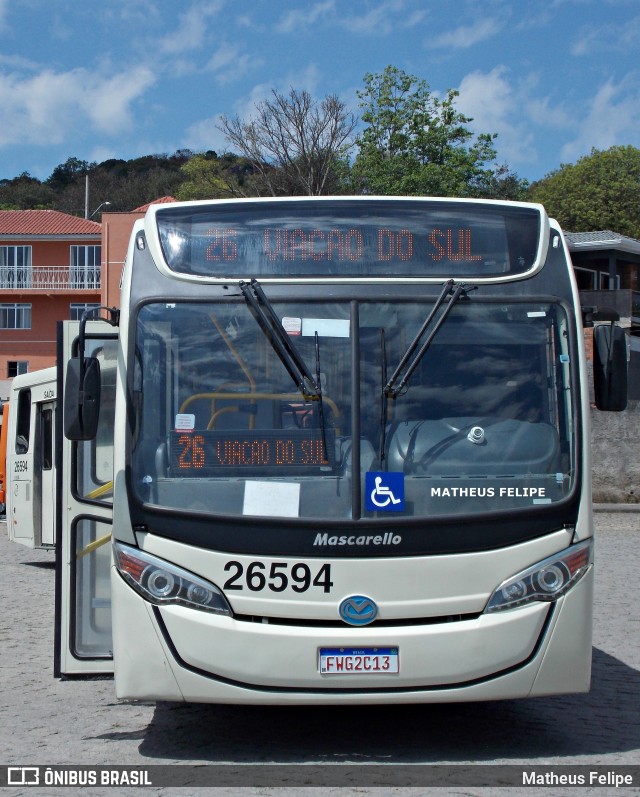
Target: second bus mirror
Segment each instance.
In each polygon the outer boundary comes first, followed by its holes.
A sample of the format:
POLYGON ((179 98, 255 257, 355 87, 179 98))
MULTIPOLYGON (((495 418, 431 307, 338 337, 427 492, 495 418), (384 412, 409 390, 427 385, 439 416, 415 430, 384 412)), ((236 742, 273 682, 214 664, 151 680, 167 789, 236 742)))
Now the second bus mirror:
POLYGON ((98 359, 89 357, 83 358, 75 357, 68 362, 64 389, 64 433, 68 439, 77 441, 90 440, 96 436, 100 409, 100 394, 101 390, 100 367, 98 359))
POLYGON ((594 389, 596 406, 599 410, 608 411, 623 411, 627 405, 627 348, 625 331, 620 327, 612 323, 596 326, 594 330, 594 355, 593 359, 594 371, 594 389))

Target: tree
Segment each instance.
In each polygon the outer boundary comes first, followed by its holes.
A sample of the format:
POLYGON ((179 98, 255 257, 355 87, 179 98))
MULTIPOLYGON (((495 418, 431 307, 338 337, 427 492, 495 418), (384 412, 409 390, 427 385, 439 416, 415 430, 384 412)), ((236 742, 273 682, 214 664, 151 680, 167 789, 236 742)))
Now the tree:
POLYGON ((544 204, 550 215, 557 219, 563 228, 575 232, 586 232, 600 230, 611 230, 635 238, 640 238, 640 206, 638 200, 640 193, 640 150, 632 146, 615 146, 603 151, 592 149, 590 155, 582 157, 574 164, 564 164, 531 186, 528 193, 528 199, 544 204))
POLYGON ((215 152, 211 151, 194 155, 181 169, 183 180, 175 195, 177 199, 181 201, 245 196, 246 183, 253 170, 246 160, 231 154, 227 154, 219 158, 215 152))
MULTIPOLYGON (((84 215, 88 176, 89 200, 89 215, 103 203, 108 202, 110 211, 130 211, 160 197, 175 194, 183 180, 181 168, 194 154, 189 150, 179 150, 172 155, 162 154, 147 155, 129 161, 111 159, 99 164, 92 164, 72 158, 56 168, 45 184, 54 188, 53 207, 57 210, 76 215, 84 215)), ((99 221, 101 215, 97 214, 92 218, 99 221)))
POLYGON ((56 191, 61 191, 91 171, 97 165, 74 157, 69 157, 65 163, 57 166, 47 180, 47 184, 56 191))
POLYGON ((254 118, 242 121, 238 116, 230 119, 223 115, 219 128, 234 148, 250 163, 254 172, 245 189, 245 195, 250 195, 248 189, 259 195, 322 195, 339 191, 344 162, 351 147, 350 137, 356 126, 356 118, 347 112, 345 104, 334 95, 329 95, 319 102, 306 91, 299 92, 292 88, 287 96, 272 91, 273 99, 257 103, 254 118))
POLYGON ((443 100, 432 94, 426 82, 389 65, 381 74, 365 74, 365 89, 358 92, 365 128, 356 140, 358 151, 352 173, 354 191, 378 194, 464 196, 496 195, 501 187, 513 190, 513 186, 499 183, 505 166, 497 170, 489 164, 495 160, 496 152, 493 144, 496 134, 475 135, 465 126, 473 120, 456 111, 455 102, 458 92, 450 88, 443 100))
POLYGON ((476 183, 476 192, 471 191, 469 195, 487 199, 498 199, 516 201, 526 201, 529 184, 526 179, 521 179, 505 164, 496 168, 490 174, 484 175, 482 179, 476 183))
POLYGON ((47 185, 40 182, 37 178, 32 177, 28 172, 24 172, 12 180, 5 179, 0 181, 0 209, 14 210, 33 209, 50 209, 54 206, 55 198, 55 192, 47 185))

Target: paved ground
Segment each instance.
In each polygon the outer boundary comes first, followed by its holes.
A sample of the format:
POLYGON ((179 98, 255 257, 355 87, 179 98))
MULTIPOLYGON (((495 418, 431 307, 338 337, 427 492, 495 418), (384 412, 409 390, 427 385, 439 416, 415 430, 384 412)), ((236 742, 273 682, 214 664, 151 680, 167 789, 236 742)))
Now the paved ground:
MULTIPOLYGON (((49 552, 33 551, 7 541, 4 525, 0 525, 0 764, 75 764, 94 765, 211 764, 230 763, 238 766, 269 762, 307 764, 380 763, 416 764, 459 763, 540 765, 545 764, 640 765, 640 605, 638 583, 640 568, 640 513, 599 511, 596 515, 598 574, 596 592, 593 685, 590 695, 468 705, 347 709, 343 708, 257 708, 118 702, 110 679, 61 681, 52 677, 54 557, 49 552)), ((292 789, 290 794, 412 794, 426 794, 425 788, 369 789, 350 782, 348 788, 292 789)), ((84 789, 81 794, 174 794, 176 789, 151 787, 147 789, 84 789)), ((463 787, 437 790, 436 794, 490 794, 496 790, 463 787)), ((37 793, 26 787, 1 790, 0 797, 37 793)), ((38 789, 37 795, 77 793, 77 789, 38 789)), ((611 787, 585 791, 597 795, 620 793, 611 787)), ((178 794, 209 794, 213 789, 190 788, 178 794)), ((280 789, 250 788, 244 793, 267 794, 280 789)), ((237 794, 237 787, 215 789, 215 794, 237 794)), ((534 789, 534 794, 558 794, 556 789, 534 789)), ((531 789, 509 789, 509 794, 531 793, 531 789)))

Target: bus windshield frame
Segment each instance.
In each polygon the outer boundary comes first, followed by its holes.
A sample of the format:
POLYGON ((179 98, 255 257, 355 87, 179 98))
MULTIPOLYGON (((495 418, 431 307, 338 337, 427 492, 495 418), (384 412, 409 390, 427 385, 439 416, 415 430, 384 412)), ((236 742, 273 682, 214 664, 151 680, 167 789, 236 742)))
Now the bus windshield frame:
POLYGON ((555 299, 472 299, 456 302, 405 389, 395 396, 384 395, 384 377, 401 359, 430 306, 421 299, 280 300, 272 304, 307 362, 317 354, 324 401, 300 391, 243 300, 150 302, 139 307, 133 393, 137 423, 131 470, 135 496, 140 504, 231 521, 252 517, 286 518, 287 523, 367 521, 381 526, 462 516, 478 518, 503 511, 534 512, 566 503, 574 494, 579 472, 577 444, 576 351, 567 308, 555 299), (403 498, 400 505, 373 498, 377 475, 385 481, 390 473, 403 498))

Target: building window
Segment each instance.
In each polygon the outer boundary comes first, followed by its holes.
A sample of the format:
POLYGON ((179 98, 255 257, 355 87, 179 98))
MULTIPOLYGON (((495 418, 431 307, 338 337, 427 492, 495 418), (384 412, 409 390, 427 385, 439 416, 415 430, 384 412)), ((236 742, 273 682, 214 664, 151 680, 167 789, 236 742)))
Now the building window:
POLYGON ((620 288, 620 276, 618 275, 612 280, 608 271, 593 269, 589 269, 582 267, 574 267, 578 288, 580 290, 614 290, 620 288))
POLYGON ((31 329, 31 304, 19 304, 0 304, 0 329, 31 329))
POLYGON ((101 304, 95 303, 72 303, 70 306, 70 320, 75 321, 80 321, 82 316, 85 311, 99 308, 101 304))
POLYGON ((101 282, 100 277, 101 255, 101 245, 89 245, 85 246, 75 245, 70 246, 70 286, 76 288, 84 288, 93 289, 100 288, 101 282))
POLYGON ((28 372, 28 361, 7 361, 7 374, 8 378, 12 378, 21 374, 24 374, 28 372))
POLYGON ((0 288, 7 289, 24 288, 28 288, 32 286, 32 246, 0 246, 0 288))
POLYGON ((620 278, 618 274, 612 279, 608 272, 601 271, 599 274, 600 285, 599 283, 600 290, 616 290, 620 288, 620 278))

